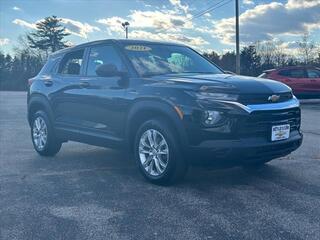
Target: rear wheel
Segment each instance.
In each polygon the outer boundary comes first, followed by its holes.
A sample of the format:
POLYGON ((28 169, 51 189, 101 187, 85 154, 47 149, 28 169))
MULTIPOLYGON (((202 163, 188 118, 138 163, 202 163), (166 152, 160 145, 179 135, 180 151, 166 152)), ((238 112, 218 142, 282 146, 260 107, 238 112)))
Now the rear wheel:
POLYGON ((166 121, 165 119, 152 119, 143 123, 138 130, 135 138, 134 149, 135 158, 142 175, 149 181, 156 184, 167 185, 172 184, 183 178, 187 170, 188 166, 187 162, 182 157, 180 148, 177 141, 177 137, 175 136, 174 131, 166 121))
POLYGON ((54 130, 52 125, 47 115, 44 111, 38 111, 33 115, 31 129, 31 134, 33 145, 35 149, 40 155, 47 156, 53 156, 57 153, 58 153, 61 147, 62 143, 55 136, 54 130))

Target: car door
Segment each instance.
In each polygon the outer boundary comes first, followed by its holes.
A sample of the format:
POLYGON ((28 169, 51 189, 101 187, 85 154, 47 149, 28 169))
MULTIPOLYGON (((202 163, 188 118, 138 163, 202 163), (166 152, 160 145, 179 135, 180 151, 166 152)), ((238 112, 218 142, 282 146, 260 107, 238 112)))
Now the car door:
POLYGON ((294 93, 297 94, 301 94, 308 91, 309 86, 308 85, 309 80, 306 78, 306 74, 304 68, 295 68, 293 69, 289 69, 281 70, 278 72, 279 78, 280 81, 286 84, 290 87, 291 87, 294 93))
POLYGON ((316 69, 306 69, 307 75, 309 79, 310 83, 310 87, 312 88, 313 92, 320 94, 320 70, 316 69))
POLYGON ((111 45, 95 45, 97 46, 92 46, 87 49, 86 62, 85 77, 81 78, 79 83, 81 87, 77 92, 77 104, 81 110, 78 115, 81 120, 81 130, 87 134, 100 136, 112 139, 116 141, 122 139, 124 128, 124 111, 125 113, 123 102, 127 86, 127 76, 107 76, 109 77, 100 76, 97 72, 98 67, 102 65, 111 65, 116 68, 118 72, 127 72, 125 65, 118 51, 111 45))
POLYGON ((54 75, 54 87, 55 89, 49 96, 51 102, 55 120, 55 124, 57 129, 72 130, 77 129, 82 124, 81 121, 82 107, 79 103, 79 95, 82 87, 81 84, 81 79, 85 76, 83 75, 84 69, 84 59, 85 49, 78 49, 78 50, 67 52, 62 58, 57 68, 57 71, 54 75))

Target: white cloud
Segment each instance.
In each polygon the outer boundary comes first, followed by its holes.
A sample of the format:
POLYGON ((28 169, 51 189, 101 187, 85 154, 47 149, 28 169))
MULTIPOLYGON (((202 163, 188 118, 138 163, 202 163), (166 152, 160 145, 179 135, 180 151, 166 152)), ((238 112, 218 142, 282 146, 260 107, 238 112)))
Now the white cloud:
POLYGON ((253 5, 254 3, 254 1, 252 0, 243 0, 243 4, 248 5, 253 5))
POLYGON ((184 16, 177 15, 173 12, 169 11, 164 12, 162 11, 144 11, 134 10, 129 17, 131 18, 131 22, 132 27, 143 28, 156 28, 158 29, 173 30, 175 31, 178 30, 173 28, 192 28, 192 23, 186 20, 188 19, 184 16))
POLYGON ((12 23, 19 25, 19 26, 28 28, 32 29, 36 29, 36 24, 34 23, 30 23, 24 20, 18 19, 14 19, 12 23))
POLYGON ((307 8, 316 6, 320 4, 320 0, 288 0, 287 4, 285 5, 289 8, 298 8, 302 7, 303 8, 307 8))
POLYGON ((187 14, 189 7, 186 3, 186 5, 183 5, 181 2, 181 0, 169 0, 172 5, 178 10, 182 10, 183 12, 187 14))
MULTIPOLYGON (((78 36, 82 38, 87 38, 88 33, 90 33, 96 31, 100 31, 100 29, 87 23, 83 23, 78 21, 66 18, 61 18, 61 22, 64 27, 66 27, 66 32, 78 36)), ((43 20, 42 18, 34 23, 31 23, 21 19, 14 19, 13 23, 23 27, 32 29, 36 30, 36 23, 37 23, 43 20)))
POLYGON ((10 41, 8 38, 0 38, 0 46, 7 45, 11 42, 10 41))
POLYGON ((185 44, 196 47, 205 45, 209 43, 202 38, 200 37, 191 37, 184 35, 186 34, 170 33, 152 33, 147 31, 139 30, 135 30, 129 33, 129 37, 135 39, 142 39, 160 41, 168 41, 177 42, 185 44))
MULTIPOLYGON (((258 5, 253 8, 242 13, 240 17, 240 38, 243 43, 249 43, 261 40, 267 40, 279 35, 300 35, 311 30, 320 29, 320 0, 287 0, 289 1, 285 4, 278 2, 274 2, 267 4, 258 5)), ((225 18, 218 21, 214 22, 213 34, 225 44, 234 44, 235 31, 234 30, 234 18, 225 18)))
POLYGON ((100 28, 91 25, 87 23, 83 23, 78 21, 66 18, 61 18, 61 21, 66 28, 66 31, 71 34, 78 36, 82 38, 86 38, 88 37, 88 33, 91 33, 96 31, 100 31, 100 28))
MULTIPOLYGON (((157 11, 159 10, 151 11, 147 11, 133 10, 129 16, 128 15, 128 20, 130 24, 130 28, 138 29, 145 28, 151 28, 157 30, 175 31, 179 31, 182 29, 189 29, 193 28, 193 23, 187 20, 187 16, 183 16, 175 14, 175 12, 171 11, 157 11)), ((111 18, 100 19, 96 21, 100 23, 106 25, 109 31, 117 32, 121 32, 123 31, 121 23, 127 20, 120 17, 109 17, 111 18)))
POLYGON ((126 21, 126 20, 120 17, 111 17, 109 18, 101 19, 97 20, 97 22, 103 24, 107 26, 107 30, 109 31, 109 34, 111 34, 110 31, 117 32, 122 32, 124 31, 122 26, 121 24, 126 21))
POLYGON ((20 7, 14 6, 12 9, 16 11, 22 11, 22 9, 20 7))

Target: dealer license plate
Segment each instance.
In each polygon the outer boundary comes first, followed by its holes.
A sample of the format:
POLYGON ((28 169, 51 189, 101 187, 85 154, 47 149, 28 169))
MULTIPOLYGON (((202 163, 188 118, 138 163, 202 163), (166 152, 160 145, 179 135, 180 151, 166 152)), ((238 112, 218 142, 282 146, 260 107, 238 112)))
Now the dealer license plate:
POLYGON ((271 139, 273 141, 277 141, 281 140, 288 139, 290 134, 290 124, 284 124, 286 125, 282 125, 272 126, 272 130, 271 139))

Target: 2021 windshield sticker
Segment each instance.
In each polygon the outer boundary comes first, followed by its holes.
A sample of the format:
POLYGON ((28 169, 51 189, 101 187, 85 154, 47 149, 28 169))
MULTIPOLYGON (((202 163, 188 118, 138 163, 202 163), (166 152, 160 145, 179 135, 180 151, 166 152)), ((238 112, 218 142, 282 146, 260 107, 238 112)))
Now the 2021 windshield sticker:
POLYGON ((126 50, 135 51, 148 51, 152 50, 150 47, 141 45, 129 45, 125 47, 126 50))

